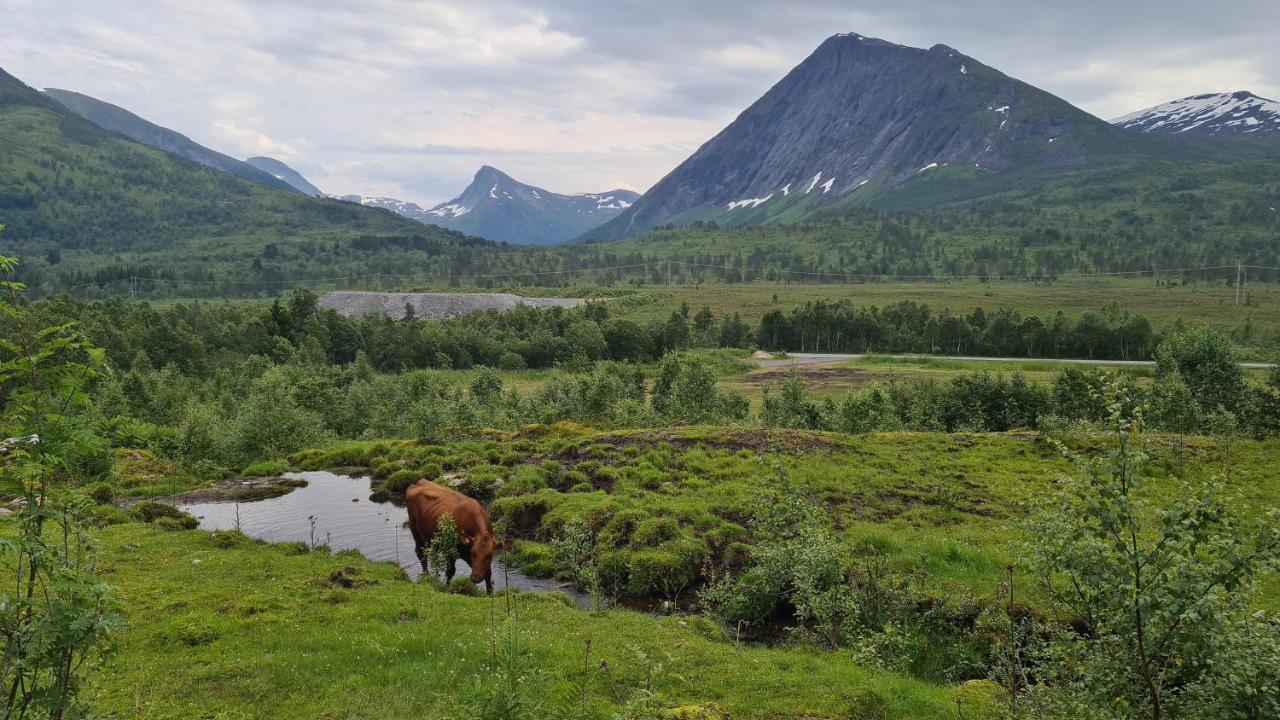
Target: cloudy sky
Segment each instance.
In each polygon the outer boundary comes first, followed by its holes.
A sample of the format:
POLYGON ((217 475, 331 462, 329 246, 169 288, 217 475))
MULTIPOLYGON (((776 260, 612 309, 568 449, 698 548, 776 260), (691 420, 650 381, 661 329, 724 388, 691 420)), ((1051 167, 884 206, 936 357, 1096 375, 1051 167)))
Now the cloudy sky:
POLYGON ((676 0, 424 0, 0 0, 0 66, 32 86, 69 88, 111 102, 235 157, 268 154, 288 162, 326 192, 392 196, 430 205, 458 194, 481 164, 491 164, 526 182, 563 193, 624 187, 643 191, 713 135, 832 33, 851 31, 924 48, 942 42, 1106 118, 1194 93, 1244 89, 1280 98, 1280 3, 1275 0, 1073 0, 892 0, 676 0))

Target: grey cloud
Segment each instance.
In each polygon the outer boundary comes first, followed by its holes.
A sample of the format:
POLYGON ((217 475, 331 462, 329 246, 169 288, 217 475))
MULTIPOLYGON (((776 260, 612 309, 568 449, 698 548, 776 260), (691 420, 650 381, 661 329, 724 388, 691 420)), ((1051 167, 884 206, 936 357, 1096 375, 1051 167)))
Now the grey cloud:
POLYGON ((296 156, 281 158, 321 179, 328 192, 397 195, 426 205, 453 196, 469 181, 477 165, 489 161, 521 179, 561 191, 581 191, 625 184, 643 190, 736 116, 831 33, 851 31, 920 47, 943 43, 1106 117, 1184 94, 1245 88, 1273 97, 1280 94, 1280 6, 1273 0, 1078 0, 1069 4, 1013 0, 901 0, 892 4, 876 0, 644 0, 436 0, 432 2, 311 0, 224 0, 196 5, 178 0, 48 0, 42 3, 0 0, 0 65, 33 85, 71 88, 113 102, 225 152, 246 156, 259 147, 290 148, 296 156))

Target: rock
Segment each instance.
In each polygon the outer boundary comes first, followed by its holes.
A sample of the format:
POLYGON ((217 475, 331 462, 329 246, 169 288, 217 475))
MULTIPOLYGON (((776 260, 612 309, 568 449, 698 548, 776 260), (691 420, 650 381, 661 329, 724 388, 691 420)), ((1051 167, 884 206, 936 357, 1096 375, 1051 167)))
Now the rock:
POLYGON ((0 517, 6 517, 14 514, 14 511, 7 508, 0 508, 0 517))
POLYGON ((26 506, 27 502, 25 498, 20 497, 12 500, 5 504, 4 508, 11 511, 16 511, 26 506))
POLYGON ((414 317, 422 319, 434 319, 456 317, 487 309, 506 310, 521 305, 536 307, 577 307, 586 301, 575 298, 531 298, 503 293, 386 293, 355 291, 333 291, 320 296, 316 307, 333 310, 347 317, 360 317, 368 315, 379 315, 401 320, 406 314, 406 304, 414 308, 414 317))
POLYGON ((753 353, 752 358, 758 360, 771 360, 775 357, 770 353, 760 350, 753 353))

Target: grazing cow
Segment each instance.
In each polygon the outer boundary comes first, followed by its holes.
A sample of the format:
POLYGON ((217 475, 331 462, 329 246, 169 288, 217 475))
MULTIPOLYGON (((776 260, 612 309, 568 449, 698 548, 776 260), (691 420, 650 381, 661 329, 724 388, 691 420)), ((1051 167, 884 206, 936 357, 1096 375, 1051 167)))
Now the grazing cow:
MULTIPOLYGON (((491 562, 497 547, 489 517, 483 507, 474 499, 450 489, 426 480, 421 480, 407 489, 405 497, 410 529, 414 539, 415 550, 425 572, 429 572, 426 550, 436 533, 440 519, 447 515, 452 517, 459 537, 458 555, 471 567, 470 579, 474 584, 484 580, 487 593, 492 593, 492 579, 491 562)), ((452 580, 455 570, 452 566, 445 569, 447 582, 452 580)))

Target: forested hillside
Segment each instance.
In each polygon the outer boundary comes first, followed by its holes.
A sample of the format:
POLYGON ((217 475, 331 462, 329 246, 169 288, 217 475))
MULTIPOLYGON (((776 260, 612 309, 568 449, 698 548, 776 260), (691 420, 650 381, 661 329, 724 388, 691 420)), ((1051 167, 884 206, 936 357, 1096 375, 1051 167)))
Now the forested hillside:
POLYGON ((282 273, 269 267, 275 256, 327 256, 330 274, 347 257, 362 258, 394 250, 423 258, 440 254, 447 246, 488 244, 444 229, 427 227, 389 213, 334 200, 310 198, 292 192, 271 189, 134 142, 100 129, 0 70, 0 219, 6 227, 3 238, 5 251, 25 258, 24 277, 37 291, 93 282, 121 293, 129 290, 128 277, 161 277, 204 283, 218 277, 243 281, 269 279, 282 273))

